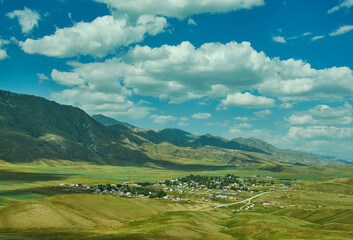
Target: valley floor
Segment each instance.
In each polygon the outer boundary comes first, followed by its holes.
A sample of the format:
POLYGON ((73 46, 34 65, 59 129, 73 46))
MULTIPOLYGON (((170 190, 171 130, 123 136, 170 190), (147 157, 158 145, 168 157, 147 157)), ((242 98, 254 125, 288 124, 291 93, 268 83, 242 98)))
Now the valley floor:
POLYGON ((298 167, 291 172, 254 171, 246 169, 233 169, 197 172, 177 171, 128 167, 119 167, 61 164, 56 166, 32 164, 13 164, 1 163, 0 168, 0 239, 351 239, 353 235, 353 188, 352 167, 327 167, 324 172, 321 168, 311 167, 298 167), (98 184, 149 181, 157 181, 186 176, 192 174, 224 176, 228 173, 243 177, 258 175, 271 178, 277 181, 296 177, 297 184, 291 188, 276 187, 272 189, 263 189, 263 193, 245 193, 233 201, 214 199, 203 201, 193 196, 189 202, 178 202, 168 199, 129 198, 116 196, 53 190, 62 183, 71 183, 98 184), (223 205, 233 202, 244 201, 239 204, 223 205), (264 205, 265 200, 269 205, 264 205))

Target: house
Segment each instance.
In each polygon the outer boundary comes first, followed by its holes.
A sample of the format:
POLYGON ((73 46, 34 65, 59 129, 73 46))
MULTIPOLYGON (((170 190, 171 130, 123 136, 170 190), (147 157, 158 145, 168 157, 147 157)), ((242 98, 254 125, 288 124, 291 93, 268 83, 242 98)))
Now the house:
POLYGON ((270 205, 270 202, 269 201, 265 201, 264 200, 263 205, 266 206, 270 205))

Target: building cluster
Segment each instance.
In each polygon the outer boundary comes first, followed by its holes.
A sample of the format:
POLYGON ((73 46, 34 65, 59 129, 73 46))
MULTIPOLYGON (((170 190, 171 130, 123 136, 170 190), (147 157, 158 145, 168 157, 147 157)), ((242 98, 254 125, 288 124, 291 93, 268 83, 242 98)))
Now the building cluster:
MULTIPOLYGON (((269 177, 257 179, 260 177, 256 176, 249 178, 242 178, 228 173, 226 176, 204 176, 191 174, 191 175, 163 181, 149 182, 142 182, 132 183, 126 182, 122 184, 100 184, 91 186, 80 184, 60 184, 60 186, 78 192, 83 192, 103 195, 107 194, 125 197, 154 198, 167 199, 175 201, 190 201, 184 197, 187 196, 200 196, 205 201, 208 199, 220 199, 237 200, 237 195, 243 192, 250 193, 261 192, 264 187, 271 187, 280 186, 280 184, 276 183, 269 177)), ((287 182, 284 186, 282 182, 282 186, 287 187, 291 185, 287 182)))

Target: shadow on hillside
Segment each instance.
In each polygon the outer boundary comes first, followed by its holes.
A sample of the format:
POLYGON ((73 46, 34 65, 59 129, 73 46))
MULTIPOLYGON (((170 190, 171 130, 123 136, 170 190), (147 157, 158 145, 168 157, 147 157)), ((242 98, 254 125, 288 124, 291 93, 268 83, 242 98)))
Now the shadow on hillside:
POLYGON ((70 189, 57 186, 52 186, 50 187, 39 187, 20 189, 19 191, 31 194, 42 195, 48 196, 52 196, 64 194, 86 194, 91 193, 91 192, 83 190, 82 188, 70 188, 70 189))
POLYGON ((160 161, 154 160, 153 163, 165 169, 171 170, 190 171, 205 171, 220 170, 233 169, 236 167, 232 166, 216 166, 212 165, 194 164, 185 164, 175 163, 167 161, 160 161))
POLYGON ((135 233, 127 234, 104 234, 100 235, 96 233, 84 232, 76 231, 78 232, 69 232, 71 231, 65 232, 56 231, 50 232, 18 232, 18 230, 15 232, 8 232, 0 233, 0 239, 14 239, 18 240, 23 239, 31 240, 44 239, 82 239, 101 239, 108 240, 127 239, 142 240, 146 239, 150 239, 151 235, 135 233))
POLYGON ((60 174, 44 173, 40 173, 20 172, 16 171, 0 170, 0 182, 3 181, 11 181, 26 182, 47 181, 51 181, 65 179, 70 177, 74 175, 66 174, 60 174))
POLYGON ((159 160, 150 159, 146 160, 138 160, 126 162, 126 161, 117 162, 111 163, 112 165, 129 166, 135 166, 142 167, 155 168, 168 170, 187 171, 206 171, 221 170, 234 169, 235 167, 230 165, 226 165, 220 166, 214 165, 192 164, 184 164, 172 162, 164 160, 159 160))

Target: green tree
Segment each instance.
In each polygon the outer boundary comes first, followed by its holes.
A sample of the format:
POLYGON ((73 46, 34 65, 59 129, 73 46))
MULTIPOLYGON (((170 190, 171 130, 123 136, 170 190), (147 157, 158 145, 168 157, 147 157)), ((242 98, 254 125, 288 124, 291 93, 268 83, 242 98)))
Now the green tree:
POLYGON ((167 195, 166 192, 161 189, 157 192, 156 197, 161 198, 167 195))

